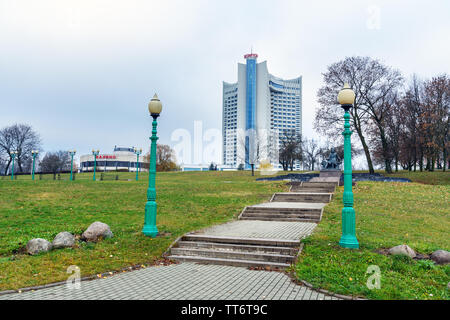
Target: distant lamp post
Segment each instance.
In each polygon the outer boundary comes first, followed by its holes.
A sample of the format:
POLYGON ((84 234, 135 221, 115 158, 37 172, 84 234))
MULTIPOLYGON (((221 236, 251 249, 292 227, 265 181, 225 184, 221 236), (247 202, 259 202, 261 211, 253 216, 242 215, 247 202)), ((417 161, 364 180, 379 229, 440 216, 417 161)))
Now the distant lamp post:
POLYGON ((96 161, 97 157, 99 154, 99 150, 95 151, 96 150, 92 150, 92 154, 94 155, 94 168, 93 181, 97 180, 96 179, 95 176, 96 178, 96 163, 97 165, 96 161))
POLYGON ((136 150, 138 149, 134 148, 134 152, 137 156, 136 174, 136 181, 138 181, 139 163, 139 156, 142 152, 142 149, 136 150))
POLYGON ((35 159, 39 152, 37 151, 39 150, 32 150, 32 156, 33 160, 32 165, 32 180, 35 180, 35 159))
POLYGON ((348 248, 359 248, 359 244, 356 237, 355 226, 355 212, 353 207, 352 176, 351 151, 351 138, 352 132, 350 129, 350 117, 349 110, 353 105, 355 98, 355 93, 346 82, 343 88, 338 95, 338 102, 345 111, 344 118, 345 121, 343 134, 344 138, 344 186, 343 201, 344 207, 342 210, 342 235, 339 244, 341 247, 348 248))
POLYGON ((158 139, 157 134, 157 120, 162 110, 162 104, 155 93, 148 106, 149 112, 153 119, 152 125, 152 129, 150 157, 149 178, 149 186, 147 190, 147 200, 145 208, 145 219, 144 226, 142 231, 144 235, 149 236, 153 238, 157 236, 158 232, 156 224, 157 207, 156 198, 155 180, 156 176, 156 152, 157 150, 156 143, 158 139))
POLYGON ((17 151, 13 151, 11 152, 12 162, 11 178, 11 180, 14 180, 14 170, 15 158, 18 154, 18 152, 17 151))
POLYGON ((75 153, 76 155, 76 150, 71 150, 73 151, 69 151, 69 155, 71 156, 71 167, 70 180, 73 181, 73 160, 75 153))

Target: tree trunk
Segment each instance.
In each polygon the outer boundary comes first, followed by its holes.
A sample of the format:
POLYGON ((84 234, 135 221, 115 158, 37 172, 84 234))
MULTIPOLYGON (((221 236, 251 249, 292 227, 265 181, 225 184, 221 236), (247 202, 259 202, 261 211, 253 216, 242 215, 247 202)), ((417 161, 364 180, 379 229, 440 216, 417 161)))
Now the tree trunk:
POLYGON ((364 137, 360 132, 361 131, 357 130, 358 135, 362 144, 363 148, 366 158, 370 174, 374 174, 374 170, 373 165, 371 158, 370 152, 364 137))
POLYGON ((374 174, 374 170, 373 165, 371 158, 370 152, 362 132, 361 129, 360 122, 359 118, 355 117, 352 112, 353 122, 354 120, 354 126, 357 132, 359 138, 363 147, 363 148, 366 158, 370 174, 374 174))
POLYGON ((443 172, 447 171, 446 170, 447 155, 446 152, 445 144, 444 143, 443 150, 443 172))
POLYGON ((251 164, 252 172, 252 176, 254 176, 254 164, 251 164))
POLYGON ((8 173, 9 167, 12 161, 10 158, 9 161, 8 160, 7 164, 5 168, 4 175, 7 175, 8 173))

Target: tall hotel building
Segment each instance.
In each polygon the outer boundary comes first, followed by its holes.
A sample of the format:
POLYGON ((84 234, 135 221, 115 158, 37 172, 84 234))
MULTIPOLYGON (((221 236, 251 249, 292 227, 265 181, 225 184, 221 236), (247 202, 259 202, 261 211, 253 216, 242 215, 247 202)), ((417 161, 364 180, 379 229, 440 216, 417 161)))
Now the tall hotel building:
MULTIPOLYGON (((278 157, 280 142, 284 136, 283 132, 288 131, 301 134, 302 130, 302 77, 286 80, 271 75, 268 71, 266 61, 257 64, 257 54, 252 53, 244 56, 246 64, 238 63, 238 83, 223 82, 223 164, 232 167, 237 167, 242 163, 247 169, 251 163, 256 165, 263 160, 269 161, 276 168, 280 168, 278 157)), ((296 163, 297 170, 300 164, 296 163)))

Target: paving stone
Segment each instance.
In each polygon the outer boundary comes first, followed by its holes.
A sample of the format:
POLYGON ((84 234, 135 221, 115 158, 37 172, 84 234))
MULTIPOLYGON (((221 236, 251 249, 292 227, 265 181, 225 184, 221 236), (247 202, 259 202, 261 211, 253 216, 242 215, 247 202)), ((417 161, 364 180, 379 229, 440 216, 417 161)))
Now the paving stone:
POLYGON ((27 292, 9 294, 0 296, 1 300, 32 300, 36 299, 49 300, 63 300, 124 299, 143 299, 150 300, 173 299, 217 299, 221 300, 228 299, 239 300, 262 299, 293 299, 312 298, 316 299, 323 296, 307 288, 294 284, 288 276, 282 273, 253 270, 237 267, 183 263, 181 264, 159 267, 152 267, 116 275, 107 278, 81 282, 81 287, 77 289, 69 289, 65 284, 59 286, 27 292), (302 291, 310 294, 303 296, 302 291), (297 291, 294 297, 293 290, 297 291))
POLYGON ((289 240, 298 240, 311 234, 317 225, 316 223, 304 222, 293 222, 271 221, 243 220, 238 220, 202 230, 200 234, 216 236, 234 237, 253 238, 278 239, 289 240))

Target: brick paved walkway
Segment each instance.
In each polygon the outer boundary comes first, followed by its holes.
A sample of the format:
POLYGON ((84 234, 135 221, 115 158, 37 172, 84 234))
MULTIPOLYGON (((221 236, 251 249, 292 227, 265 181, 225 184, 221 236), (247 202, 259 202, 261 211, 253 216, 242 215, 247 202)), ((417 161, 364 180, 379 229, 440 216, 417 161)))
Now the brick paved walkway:
POLYGON ((297 285, 285 274, 276 272, 250 270, 246 268, 214 265, 204 265, 188 263, 183 263, 166 266, 151 267, 135 271, 115 275, 107 278, 81 282, 79 289, 70 289, 65 285, 21 293, 17 293, 0 296, 0 300, 22 300, 26 299, 53 300, 170 300, 258 300, 337 300, 337 298, 324 295, 306 287, 297 285))

